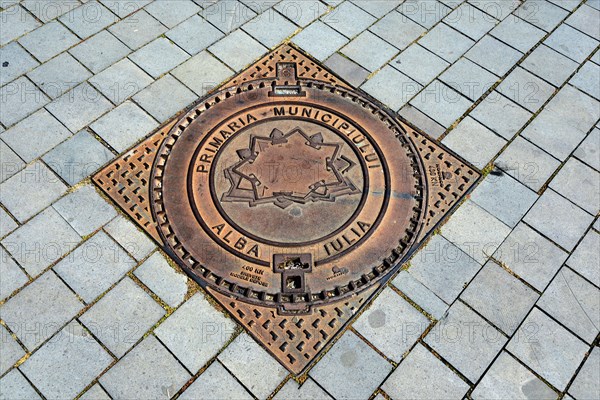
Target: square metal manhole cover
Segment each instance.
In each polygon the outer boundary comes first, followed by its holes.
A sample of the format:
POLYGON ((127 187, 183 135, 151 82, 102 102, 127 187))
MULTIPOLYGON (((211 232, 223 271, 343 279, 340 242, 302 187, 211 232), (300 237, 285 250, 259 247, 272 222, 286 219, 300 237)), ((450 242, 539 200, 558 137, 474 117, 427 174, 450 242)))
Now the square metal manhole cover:
POLYGON ((478 180, 479 173, 436 142, 419 133, 360 90, 354 88, 293 46, 282 45, 158 130, 94 176, 93 181, 161 245, 164 250, 292 373, 300 375, 367 302, 391 277, 478 180))

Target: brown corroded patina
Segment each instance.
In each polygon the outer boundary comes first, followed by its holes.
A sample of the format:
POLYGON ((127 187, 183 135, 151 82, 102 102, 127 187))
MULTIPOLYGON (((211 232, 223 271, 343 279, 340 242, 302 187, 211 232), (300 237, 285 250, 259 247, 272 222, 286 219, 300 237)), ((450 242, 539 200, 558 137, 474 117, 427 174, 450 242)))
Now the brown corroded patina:
POLYGON ((272 52, 98 173, 93 180, 148 232, 177 263, 223 305, 257 339, 293 373, 301 373, 370 298, 383 285, 476 181, 480 174, 438 144, 408 126, 367 95, 351 87, 293 47, 285 45, 272 52))

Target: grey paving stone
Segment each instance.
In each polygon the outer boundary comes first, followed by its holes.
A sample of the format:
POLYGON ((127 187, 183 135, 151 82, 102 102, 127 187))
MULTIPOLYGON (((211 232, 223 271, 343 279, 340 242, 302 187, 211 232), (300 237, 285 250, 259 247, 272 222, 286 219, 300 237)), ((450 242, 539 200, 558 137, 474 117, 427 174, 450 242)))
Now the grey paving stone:
MULTIPOLYGON (((234 332, 236 326, 234 322, 215 309, 202 294, 197 294, 179 308, 164 322, 155 331, 157 336, 184 365, 191 371, 195 373, 207 363, 230 339, 234 332)), ((235 376, 237 371, 230 369, 235 376)), ((233 361, 226 358, 229 362, 233 361)))
POLYGON ((53 148, 60 143, 72 135, 60 122, 44 109, 41 109, 27 118, 12 127, 1 135, 3 141, 7 143, 19 156, 19 157, 27 162, 31 162, 53 148))
POLYGON ((241 28, 268 48, 273 48, 296 31, 297 27, 291 22, 285 18, 279 13, 275 11, 267 11, 244 24, 241 28))
POLYGON ((56 261, 76 246, 82 238, 68 225, 54 209, 50 207, 35 217, 15 231, 9 236, 2 240, 2 244, 6 249, 25 270, 32 276, 36 276, 51 264, 56 261), (48 235, 47 227, 52 227, 52 235, 48 235))
MULTIPOLYGON (((392 11, 369 28, 369 30, 390 43, 398 49, 403 50, 424 33, 426 29, 410 19, 396 11, 392 11)), ((368 0, 363 3, 371 4, 374 1, 368 0)), ((390 4, 392 1, 382 1, 382 3, 390 4)))
POLYGON ((354 86, 360 86, 365 81, 370 72, 365 69, 351 60, 337 53, 335 53, 325 61, 324 65, 331 69, 338 75, 354 86))
POLYGON ((493 28, 498 21, 492 16, 474 7, 470 4, 465 2, 444 18, 444 22, 450 26, 468 36, 472 39, 477 41, 493 28))
MULTIPOLYGON (((0 355, 0 375, 3 374, 11 368, 12 368, 14 364, 22 358, 26 353, 3 325, 0 325, 0 338, 2 346, 2 351, 0 355)), ((0 380, 0 394, 4 393, 3 388, 0 380)))
POLYGON ((492 261, 488 261, 461 295, 461 299, 509 336, 513 334, 534 305, 539 296, 535 292, 492 261))
POLYGON ((52 2, 48 2, 36 0, 25 0, 20 3, 34 15, 43 22, 46 23, 78 7, 82 3, 78 0, 60 0, 52 2))
POLYGON ((559 161, 533 144, 519 136, 515 139, 495 161, 495 165, 533 190, 538 191, 545 183, 560 165, 559 161))
POLYGON ((421 335, 430 326, 430 321, 415 308, 390 288, 386 288, 373 302, 353 325, 358 332, 373 345, 389 358, 397 362, 401 360, 405 352, 411 348, 421 335))
POLYGON ((569 158, 558 173, 550 183, 550 187, 585 210, 594 215, 598 213, 600 206, 600 173, 587 166, 574 158, 569 158))
POLYGON ((355 38, 343 48, 342 47, 341 52, 365 68, 370 71, 374 71, 378 69, 397 54, 398 50, 369 31, 365 31, 355 38))
POLYGON ((401 271, 392 283, 411 300, 433 317, 438 320, 442 318, 449 306, 425 286, 415 278, 412 274, 407 271, 401 271))
MULTIPOLYGON (((17 223, 11 217, 4 209, 0 208, 0 238, 4 237, 18 227, 17 223)), ((2 147, 0 147, 0 152, 4 157, 4 152, 2 151, 2 147)))
POLYGON ((447 367, 437 358, 424 347, 420 344, 417 344, 407 357, 389 377, 382 386, 385 393, 395 399, 454 399, 458 400, 463 398, 466 393, 469 389, 469 385, 447 367))
POLYGON ((135 260, 140 261, 149 255, 156 247, 154 243, 146 234, 141 231, 132 223, 122 216, 119 216, 104 227, 105 231, 123 247, 135 260))
POLYGON ((408 0, 410 1, 405 1, 398 7, 398 11, 402 12, 402 14, 426 28, 430 29, 452 11, 452 9, 438 1, 421 2, 416 0, 408 0))
POLYGON ((291 40, 299 46, 317 59, 322 61, 326 59, 347 43, 348 43, 348 39, 327 25, 320 21, 316 21, 303 30, 291 40))
POLYGON ((598 40, 593 39, 586 35, 567 25, 563 24, 556 29, 544 42, 548 46, 563 54, 581 64, 597 47, 599 43, 598 40))
POLYGON ((23 37, 19 39, 19 43, 41 62, 46 61, 67 49, 78 43, 79 39, 60 23, 57 21, 53 21, 42 26, 23 37))
POLYGON ((486 35, 466 53, 466 57, 480 65, 498 76, 504 76, 518 61, 522 56, 522 54, 496 39, 490 35, 486 35))
POLYGON ((437 25, 432 29, 423 37, 418 41, 421 45, 447 61, 452 63, 459 59, 475 42, 466 36, 442 23, 437 25))
POLYGON ((444 133, 446 129, 438 123, 426 115, 416 108, 407 103, 399 112, 399 115, 424 131, 427 132, 430 137, 437 139, 444 133))
POLYGON ((0 201, 19 222, 23 222, 31 217, 46 207, 66 191, 67 188, 45 165, 38 161, 28 166, 12 177, 0 184, 0 201), (27 198, 27 202, 22 201, 27 198))
MULTIPOLYGON (((27 283, 29 279, 26 274, 22 271, 18 265, 3 248, 0 248, 0 276, 2 277, 0 280, 0 302, 9 296, 10 296, 13 292, 27 283)), ((0 375, 6 370, 0 366, 0 375)))
POLYGON ((403 2, 402 0, 353 0, 352 2, 375 17, 380 18, 387 14, 403 2))
POLYGON ((0 317, 25 346, 31 351, 62 328, 83 306, 68 288, 52 271, 48 271, 6 302, 0 310, 0 317))
POLYGON ((600 348, 596 346, 592 349, 591 353, 569 389, 569 393, 578 399, 583 399, 587 398, 591 399, 600 397, 600 382, 597 378, 600 374, 600 348))
POLYGON ((379 71, 361 86, 363 90, 394 110, 398 110, 417 94, 423 87, 419 84, 388 65, 379 71))
POLYGON ((475 101, 481 97, 497 81, 497 77, 471 61, 465 58, 461 58, 446 70, 439 78, 443 82, 468 98, 475 101))
POLYGON ((286 370, 258 344, 246 333, 242 333, 220 354, 218 358, 227 369, 252 393, 259 398, 265 398, 274 391, 282 381, 288 374, 286 370), (260 368, 255 367, 260 364, 260 368))
POLYGON ((289 379, 286 383, 277 393, 273 398, 274 400, 301 399, 309 399, 332 400, 332 398, 321 388, 312 379, 308 378, 301 386, 294 379, 289 379))
POLYGON ((537 112, 550 97, 554 92, 554 87, 520 67, 518 67, 512 71, 496 89, 498 91, 513 101, 519 104, 533 113, 537 112))
POLYGON ((417 108, 444 127, 448 128, 468 110, 472 105, 471 101, 440 81, 436 80, 427 86, 414 98, 410 102, 411 105, 417 108))
POLYGON ((241 70, 247 65, 261 56, 265 52, 266 48, 246 33, 238 29, 211 46, 209 49, 213 54, 233 69, 237 71, 241 70))
POLYGON ((521 65, 538 76, 551 83, 555 86, 560 87, 578 67, 578 64, 566 57, 544 45, 540 45, 523 61, 521 65))
POLYGON ((130 55, 129 58, 142 68, 155 79, 177 66, 189 58, 190 56, 166 38, 158 38, 130 55))
POLYGON ((533 370, 540 375, 559 390, 563 391, 576 371, 589 348, 590 347, 570 333, 564 328, 536 308, 534 308, 507 346, 507 350, 517 357, 533 370))
POLYGON ((130 49, 106 30, 104 30, 71 49, 69 51, 78 61, 84 65, 94 73, 98 73, 129 54, 130 49))
POLYGON ((43 159, 58 175, 71 185, 75 185, 92 174, 99 169, 115 156, 102 144, 86 131, 81 131, 46 154, 43 159))
POLYGON ((107 27, 109 25, 117 21, 118 18, 108 9, 96 1, 92 0, 84 3, 84 4, 59 18, 59 20, 78 36, 83 39, 87 38, 107 27))
POLYGON ((0 399, 5 400, 22 399, 35 400, 42 399, 32 386, 20 372, 16 368, 0 379, 0 399))
POLYGON ((175 308, 182 303, 188 290, 187 283, 187 277, 173 269, 162 255, 158 251, 150 257, 140 266, 134 272, 137 278, 171 307, 175 308))
POLYGON ((149 4, 145 7, 145 10, 166 26, 171 28, 193 15, 202 10, 196 4, 189 0, 163 0, 156 2, 156 1, 149 4))
POLYGON ((593 221, 593 217, 569 201, 552 190, 548 188, 535 204, 525 217, 524 221, 549 238, 567 250, 572 251, 576 244, 593 221))
POLYGON ((123 59, 93 77, 89 81, 94 86, 115 104, 120 104, 152 83, 154 79, 138 66, 128 59, 123 59))
POLYGON ((53 269, 86 303, 90 303, 107 290, 136 265, 135 261, 105 233, 101 231, 85 242, 57 264, 53 269))
POLYGON ((216 360, 193 382, 179 398, 182 400, 199 400, 228 399, 251 400, 253 398, 239 382, 216 360))
POLYGON ((153 335, 149 335, 98 380, 112 398, 170 399, 191 377, 189 374, 153 335))
POLYGON ((567 257, 567 253, 560 249, 548 240, 525 224, 519 223, 493 255, 495 259, 503 263, 506 267, 540 291, 544 290, 567 257))
POLYGON ((226 34, 236 29, 256 16, 256 14, 253 10, 242 3, 237 1, 226 0, 222 1, 216 2, 204 8, 204 10, 200 14, 213 25, 226 34))
POLYGON ((194 15, 166 33, 166 36, 189 54, 194 55, 205 49, 223 36, 223 33, 221 32, 204 19, 196 15, 194 15))
POLYGON ((19 5, 16 5, 12 7, 8 7, 0 13, 0 18, 3 23, 3 28, 0 34, 0 45, 2 46, 23 35, 33 30, 41 25, 28 11, 19 5))
POLYGON ((569 82, 574 86, 600 101, 600 80, 596 78, 600 75, 600 66, 588 61, 583 66, 577 73, 569 82))
POLYGON ((310 372, 311 377, 336 399, 345 399, 368 398, 383 381, 392 369, 391 365, 383 358, 351 331, 347 331, 324 356, 321 360, 310 372), (368 364, 369 368, 363 368, 368 364), (361 375, 361 379, 355 378, 361 375))
POLYGON ((578 245, 567 261, 567 265, 580 274, 600 288, 600 255, 597 250, 600 246, 600 235, 592 230, 590 230, 578 245))
POLYGON ((478 384, 472 394, 472 398, 476 400, 491 399, 514 399, 524 400, 532 398, 551 400, 557 398, 557 393, 507 353, 503 351, 492 365, 478 384))
POLYGON ((537 194, 511 177, 500 170, 496 169, 486 177, 474 191, 471 196, 471 200, 477 204, 510 227, 516 226, 517 224, 537 199, 537 194))
POLYGON ((167 28, 144 10, 140 10, 135 13, 120 21, 108 29, 111 33, 133 50, 137 49, 166 32, 167 28))
POLYGON ((100 385, 96 383, 80 397, 78 398, 81 400, 111 400, 108 394, 102 389, 100 385))
MULTIPOLYGON (((582 3, 578 0, 547 0, 554 4, 568 11, 574 11, 572 10, 582 3)), ((592 0, 593 3, 594 0, 592 0)))
POLYGON ((153 326, 164 316, 165 310, 157 303, 129 277, 126 277, 112 289, 80 317, 80 321, 117 357, 121 357, 153 326))
POLYGON ((79 323, 73 321, 58 332, 56 336, 31 356, 20 368, 23 373, 40 391, 48 399, 57 399, 74 398, 113 361, 109 355, 79 323))
POLYGON ((565 160, 586 136, 600 116, 600 102, 568 85, 561 89, 532 123, 522 132, 523 136, 560 160, 565 160), (547 131, 549 129, 562 132, 559 138, 547 131))
POLYGON ((0 62, 2 74, 0 76, 0 85, 4 85, 39 65, 39 63, 25 51, 17 42, 12 42, 0 49, 0 62))
POLYGON ((452 150, 463 157, 477 167, 483 169, 500 151, 506 145, 506 140, 496 134, 469 116, 464 119, 441 141, 452 150))
POLYGON ((435 235, 424 248, 415 255, 411 261, 410 274, 418 280, 446 303, 450 304, 458 297, 460 293, 470 280, 474 277, 481 267, 478 263, 457 247, 440 235, 435 235))
POLYGON ((123 18, 141 8, 153 0, 128 0, 124 1, 120 0, 101 0, 99 1, 108 8, 114 13, 121 18, 123 18))
POLYGON ((507 340, 503 335, 461 302, 455 302, 449 310, 447 315, 428 333, 424 340, 430 346, 441 356, 472 382, 476 382, 480 378, 502 348, 507 340))
POLYGON ((229 78, 233 73, 230 69, 208 52, 203 51, 190 59, 172 71, 172 75, 193 91, 199 96, 203 96, 209 91, 218 86, 222 82, 229 78))
POLYGON ((27 77, 23 76, 11 82, 0 88, 0 121, 4 126, 8 127, 21 120, 42 107, 50 101, 48 97, 33 84, 27 77))
MULTIPOLYGON (((25 167, 25 163, 4 141, 0 140, 0 154, 1 158, 0 165, 0 183, 3 182, 21 170, 25 167)), ((6 231, 12 225, 7 222, 7 226, 0 226, 0 237, 4 236, 6 231)), ((0 214, 1 221, 4 225, 4 210, 0 214)))
POLYGON ((350 2, 345 2, 340 5, 331 13, 322 18, 324 22, 347 37, 351 38, 357 35, 366 29, 375 22, 377 19, 357 6, 350 2))
POLYGON ((426 49, 417 44, 413 44, 406 49, 396 58, 390 64, 422 85, 427 85, 446 68, 449 64, 445 61, 426 49))
POLYGON ((590 344, 593 342, 600 330, 600 290, 596 287, 566 267, 562 267, 552 282, 544 292, 537 305, 562 324, 590 344))
POLYGON ((482 264, 487 260, 510 233, 510 228, 472 201, 468 199, 453 215, 450 219, 444 226, 442 232, 444 237, 460 248, 471 257, 482 264))
POLYGON ((328 11, 326 6, 322 3, 316 0, 307 1, 281 0, 273 7, 285 17, 301 27, 305 27, 328 11))
POLYGON ((51 98, 55 99, 90 77, 91 73, 68 53, 65 52, 49 61, 43 64, 27 74, 29 78, 51 98), (65 74, 65 71, 69 71, 69 75, 65 74))
POLYGON ((521 3, 518 1, 503 1, 505 2, 494 0, 469 0, 469 3, 488 14, 492 17, 498 20, 503 20, 509 16, 521 3))
POLYGON ((172 116, 185 108, 197 99, 197 96, 185 86, 174 78, 170 74, 164 76, 142 91, 134 96, 134 100, 147 112, 160 122, 164 122, 172 116))
POLYGON ((551 31, 553 29, 568 15, 567 11, 547 1, 530 0, 526 0, 519 8, 515 10, 514 14, 524 20, 547 32, 551 31))
POLYGON ((581 31, 598 40, 600 40, 600 11, 591 7, 586 4, 584 4, 573 13, 566 21, 567 24, 581 31))
POLYGON ((575 151, 574 156, 583 161, 597 170, 600 170, 600 155, 599 151, 600 147, 600 129, 595 128, 588 135, 575 151))
POLYGON ((92 87, 87 83, 83 83, 46 106, 46 109, 50 112, 68 128, 71 132, 75 133, 112 108, 111 103, 92 87))
POLYGON ((493 29, 491 30, 490 34, 523 53, 527 53, 532 48, 546 35, 546 32, 525 21, 515 16, 513 16, 505 19, 493 29))
POLYGON ((528 111, 497 92, 494 91, 487 96, 469 115, 505 139, 509 140, 513 138, 518 131, 523 127, 530 118, 532 114, 528 111))
POLYGON ((138 106, 130 101, 127 101, 122 104, 96 121, 90 126, 92 130, 105 140, 110 146, 119 152, 123 152, 143 138, 157 127, 158 123, 138 106))

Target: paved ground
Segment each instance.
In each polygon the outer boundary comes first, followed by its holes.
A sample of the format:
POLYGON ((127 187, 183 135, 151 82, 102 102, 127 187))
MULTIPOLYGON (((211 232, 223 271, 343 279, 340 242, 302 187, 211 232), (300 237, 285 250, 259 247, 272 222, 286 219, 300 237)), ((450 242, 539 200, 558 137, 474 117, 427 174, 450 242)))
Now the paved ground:
POLYGON ((600 267, 599 263, 600 107, 600 2, 575 0, 274 1, 138 0, 0 0, 0 101, 0 333, 0 399, 109 399, 203 398, 350 399, 384 398, 483 399, 547 398, 600 399, 600 267), (210 89, 287 38, 439 140, 488 174, 470 197, 312 370, 302 386, 289 378, 285 370, 165 260, 152 242, 96 192, 89 182, 89 175, 210 89))

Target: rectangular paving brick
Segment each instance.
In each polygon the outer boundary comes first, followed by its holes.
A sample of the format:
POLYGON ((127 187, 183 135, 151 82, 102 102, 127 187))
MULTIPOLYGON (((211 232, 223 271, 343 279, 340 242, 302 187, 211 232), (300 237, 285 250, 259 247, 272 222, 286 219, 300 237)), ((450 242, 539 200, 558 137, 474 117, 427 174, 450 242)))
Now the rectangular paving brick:
POLYGON ((45 165, 38 161, 31 164, 12 177, 0 184, 0 201, 11 213, 19 222, 23 222, 31 217, 49 205, 67 190, 66 185, 45 165), (27 202, 22 201, 27 198, 27 202))
POLYGON ((53 204, 53 208, 83 237, 92 233, 108 222, 117 215, 116 210, 96 192, 95 188, 91 185, 85 185, 65 196, 53 204))
POLYGON ((571 378, 575 373, 589 348, 585 343, 577 338, 560 325, 535 307, 531 313, 507 345, 507 350, 518 358, 526 365, 545 379, 559 390, 564 390, 571 378))
POLYGON ((291 40, 318 60, 325 60, 348 42, 349 40, 344 36, 329 26, 320 21, 316 21, 303 30, 291 40))
POLYGON ((600 170, 600 129, 597 127, 592 130, 575 151, 574 156, 597 170, 600 170))
POLYGON ((162 123, 197 100, 197 96, 184 85, 168 74, 159 79, 142 91, 134 96, 134 100, 147 112, 155 119, 162 123))
POLYGON ((576 87, 583 92, 584 92, 598 100, 600 100, 600 81, 596 78, 600 73, 600 66, 588 61, 583 66, 571 79, 569 83, 576 87))
POLYGON ((50 21, 67 13, 81 5, 80 0, 58 0, 51 2, 43 2, 36 0, 25 0, 20 3, 40 20, 45 23, 50 21))
POLYGON ((514 66, 522 56, 520 52, 508 46, 490 35, 486 35, 467 52, 465 56, 472 61, 485 68, 498 76, 503 76, 514 67, 514 66))
POLYGON ((497 77, 480 66, 465 58, 461 58, 447 69, 439 78, 443 82, 473 101, 479 99, 483 94, 487 92, 490 87, 496 83, 497 77))
POLYGON ((53 21, 42 26, 19 39, 19 43, 41 62, 44 62, 76 44, 81 40, 74 35, 63 25, 57 21, 53 21))
POLYGON ((406 49, 389 64, 422 85, 427 85, 446 68, 451 65, 428 50, 417 44, 413 44, 406 49))
POLYGON ((353 3, 377 18, 380 18, 387 14, 402 3, 402 0, 353 0, 353 3))
POLYGON ((113 360, 109 355, 79 323, 73 321, 58 332, 54 338, 43 346, 29 358, 20 368, 24 374, 46 398, 56 399, 61 398, 74 398, 105 369, 106 369, 113 360))
POLYGON ((361 86, 361 89, 368 93, 392 109, 397 111, 420 91, 423 87, 405 75, 388 65, 379 71, 361 86))
POLYGON ((198 96, 202 96, 230 77, 233 73, 230 69, 208 52, 203 51, 188 60, 172 71, 172 75, 189 88, 198 96))
POLYGON ((448 305, 414 277, 409 271, 401 271, 392 283, 397 288, 412 301, 437 320, 441 319, 448 308, 448 305))
POLYGON ((165 310, 130 278, 126 277, 105 295, 80 317, 80 321, 117 357, 121 357, 154 325, 164 316, 165 310))
POLYGON ((48 271, 6 302, 0 310, 0 317, 25 346, 32 351, 62 328, 83 306, 77 298, 68 288, 52 271, 48 271))
POLYGON ((40 64, 25 50, 16 42, 12 42, 0 49, 0 62, 3 66, 1 71, 3 72, 0 76, 0 85, 2 86, 17 78, 40 64))
POLYGON ((293 379, 289 379, 286 383, 277 393, 273 398, 275 400, 283 400, 296 398, 298 399, 303 398, 307 398, 325 400, 332 400, 332 398, 320 387, 312 379, 308 378, 301 386, 293 379))
POLYGON ((149 335, 98 380, 112 398, 124 398, 169 399, 190 379, 190 375, 153 335, 149 335))
POLYGON ((53 267, 54 271, 88 304, 92 302, 100 295, 107 290, 130 270, 135 266, 135 261, 115 242, 105 233, 101 231, 83 243, 68 256, 53 267))
POLYGON ((247 65, 261 56, 267 50, 264 46, 246 33, 238 29, 211 46, 209 49, 212 53, 235 71, 240 71, 247 65))
POLYGON ((597 346, 592 349, 591 353, 578 373, 569 390, 570 393, 577 398, 592 398, 600 396, 600 383, 597 378, 600 373, 600 350, 597 346))
POLYGON ((339 76, 354 86, 359 86, 367 79, 369 72, 361 66, 346 57, 343 56, 338 53, 335 53, 325 61, 324 65, 335 72, 339 76))
POLYGON ((241 400, 249 400, 253 399, 252 395, 246 391, 246 389, 216 360, 192 383, 178 399, 185 400, 208 400, 224 398, 233 398, 241 400))
POLYGON ((600 210, 600 173, 574 158, 569 158, 558 173, 550 183, 550 187, 591 214, 596 215, 600 210))
POLYGON ((462 399, 469 389, 469 385, 446 366, 423 346, 421 344, 417 344, 407 357, 391 375, 386 380, 382 387, 386 394, 396 399, 406 399, 410 398, 419 399, 453 399, 457 400, 462 399))
MULTIPOLYGON (((0 342, 2 346, 2 355, 0 358, 0 374, 3 374, 7 371, 26 354, 25 352, 19 344, 11 335, 3 325, 0 325, 0 342)), ((2 388, 2 395, 6 394, 4 391, 5 387, 0 380, 0 388, 2 388)))
POLYGON ((377 19, 351 2, 345 2, 340 5, 331 13, 322 18, 324 22, 347 37, 351 38, 357 35, 366 29, 375 22, 377 19))
MULTIPOLYGON (((368 29, 397 48, 402 50, 409 46, 414 41, 422 35, 427 29, 398 12, 393 11, 386 15, 368 29)), ((389 1, 384 1, 384 3, 392 3, 389 1)), ((373 3, 369 0, 368 3, 373 3)))
POLYGON ((115 104, 120 104, 152 83, 153 78, 138 66, 128 59, 123 59, 91 78, 90 83, 94 86, 115 104))
POLYGON ((67 52, 62 54, 43 64, 27 74, 29 78, 51 98, 55 99, 87 79, 93 75, 67 52), (65 71, 69 71, 69 74, 65 74, 65 71))
POLYGON ((131 50, 113 35, 106 30, 104 30, 71 49, 69 51, 80 63, 84 65, 94 73, 98 73, 129 54, 131 50))
POLYGON ((0 379, 0 386, 2 389, 2 393, 3 399, 24 399, 39 400, 43 399, 39 395, 18 369, 15 369, 10 372, 0 379))
POLYGON ((297 30, 297 26, 277 12, 275 11, 268 11, 257 16, 243 25, 242 29, 264 45, 269 48, 275 47, 297 30))
MULTIPOLYGON (((0 139, 0 153, 1 157, 0 166, 0 183, 4 181, 14 175, 25 167, 25 163, 4 141, 0 139)), ((0 237, 3 236, 4 226, 0 230, 0 237)))
POLYGON ((201 13, 202 16, 213 25, 226 34, 236 29, 248 21, 254 18, 256 14, 252 9, 240 2, 232 1, 221 1, 210 5, 204 9, 201 13))
POLYGON ((194 55, 205 49, 225 35, 204 19, 197 15, 194 15, 166 33, 166 36, 189 54, 194 55))
POLYGON ((472 105, 471 101, 440 81, 436 80, 427 86, 414 98, 409 103, 443 126, 448 128, 466 112, 472 105))
POLYGON ((533 51, 522 63, 522 67, 549 82, 559 88, 571 75, 579 66, 578 64, 547 46, 542 44, 533 51))
POLYGON ((130 59, 143 69, 155 79, 169 71, 189 58, 190 56, 166 38, 159 38, 146 45, 129 56, 130 59))
POLYGON ((191 371, 195 373, 199 370, 212 358, 216 355, 219 351, 230 339, 235 331, 236 325, 234 321, 224 316, 211 305, 202 294, 198 293, 180 307, 165 321, 155 331, 156 335, 175 356, 191 371))
POLYGON ((124 217, 120 215, 104 227, 106 232, 122 246, 135 260, 140 261, 149 255, 156 247, 153 241, 144 233, 137 228, 134 224, 124 217))
POLYGON ((580 7, 571 15, 567 18, 566 23, 580 31, 585 33, 595 39, 600 41, 600 29, 598 26, 600 22, 600 10, 594 8, 585 3, 580 7))
POLYGON ((300 2, 293 0, 281 0, 274 7, 277 11, 297 25, 304 28, 316 19, 328 11, 327 6, 321 2, 316 0, 309 0, 300 2))
MULTIPOLYGON (((3 277, 0 280, 0 301, 2 301, 12 294, 15 291, 26 284, 30 280, 27 276, 9 254, 2 248, 0 248, 0 275, 3 277)), ((4 373, 1 370, 0 373, 4 373)))
POLYGON ((109 25, 116 22, 117 18, 112 12, 97 1, 92 0, 87 2, 59 18, 60 21, 82 39, 87 38, 107 27, 109 25))
POLYGON ((448 62, 452 63, 459 59, 475 42, 471 39, 457 31, 442 23, 437 25, 432 29, 423 37, 419 40, 419 44, 426 48, 447 61, 448 62))
POLYGON ((505 19, 493 29, 491 30, 490 34, 523 53, 527 53, 532 48, 546 35, 546 32, 527 22, 526 21, 515 16, 512 16, 505 19))
POLYGON ((487 96, 475 109, 473 109, 469 115, 505 139, 508 140, 512 139, 515 135, 527 122, 530 118, 532 114, 527 110, 495 91, 487 96))
POLYGON ((4 46, 4 45, 17 38, 33 30, 41 25, 26 9, 19 5, 15 5, 11 7, 7 3, 6 9, 0 12, 0 18, 3 23, 3 28, 0 34, 0 45, 4 46))
POLYGON ((581 63, 595 50, 599 44, 598 40, 593 39, 581 32, 565 24, 561 24, 544 42, 545 44, 575 61, 581 63))
POLYGON ((156 252, 134 271, 135 276, 166 303, 173 308, 177 307, 183 302, 188 290, 187 282, 188 282, 186 275, 180 273, 170 266, 166 259, 158 252, 156 252))
POLYGON ((421 2, 416 0, 411 0, 409 1, 404 1, 397 9, 405 16, 426 28, 430 29, 453 10, 442 2, 436 1, 421 2))
POLYGON ((167 28, 156 19, 144 10, 140 10, 133 14, 113 25, 108 29, 111 33, 131 49, 136 50, 166 32, 167 28))
POLYGON ((537 112, 552 95, 555 89, 549 84, 520 67, 518 67, 510 73, 496 89, 498 91, 513 101, 519 104, 533 113, 537 112))
POLYGON ((567 11, 547 1, 529 0, 525 0, 519 8, 515 10, 514 14, 520 18, 547 32, 551 31, 554 28, 569 14, 567 11))
POLYGON ((498 21, 492 16, 465 2, 444 18, 444 22, 450 26, 468 36, 472 39, 477 41, 490 30, 495 26, 498 21))
POLYGON ((369 31, 365 31, 359 35, 341 49, 341 52, 365 68, 370 71, 374 71, 378 69, 392 58, 398 53, 397 49, 385 41, 369 31))
MULTIPOLYGON (((578 245, 567 261, 566 264, 581 275, 600 288, 600 255, 597 251, 600 246, 600 234, 592 230, 590 230, 578 245)), ((596 223, 594 228, 598 229, 598 223, 596 223)))
POLYGON ((0 113, 0 122, 7 127, 8 127, 20 121, 32 113, 36 111, 48 103, 51 100, 31 82, 27 77, 23 76, 15 80, 0 88, 0 107, 2 110, 0 113))
POLYGON ((166 26, 171 28, 191 16, 201 11, 200 7, 190 0, 162 0, 164 1, 153 2, 145 6, 145 10, 166 26))

